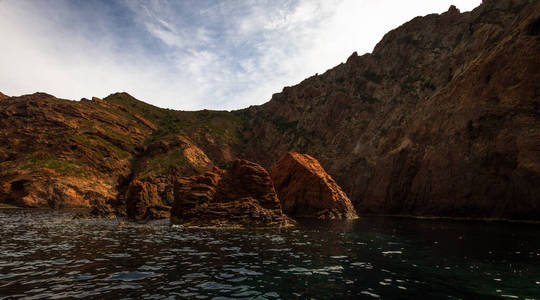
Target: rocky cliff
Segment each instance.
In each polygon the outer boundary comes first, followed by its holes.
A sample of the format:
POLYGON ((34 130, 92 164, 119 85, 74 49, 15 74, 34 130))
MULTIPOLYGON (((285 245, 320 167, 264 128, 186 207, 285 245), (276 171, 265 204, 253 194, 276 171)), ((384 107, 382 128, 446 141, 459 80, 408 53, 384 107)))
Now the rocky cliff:
POLYGON ((295 151, 308 154, 318 159, 352 201, 359 213, 372 213, 525 219, 540 219, 540 58, 540 2, 525 0, 486 0, 472 12, 461 13, 453 6, 446 13, 418 17, 388 33, 370 54, 359 56, 355 53, 344 63, 275 94, 267 104, 233 112, 202 111, 186 112, 161 109, 137 100, 125 93, 114 94, 104 99, 73 101, 63 100, 41 93, 18 97, 0 96, 0 201, 28 206, 85 206, 95 203, 123 204, 128 185, 133 179, 153 183, 165 206, 175 201, 171 183, 180 177, 208 171, 215 165, 227 170, 235 158, 247 158, 269 169, 282 153, 295 151))
POLYGON ((241 121, 236 114, 210 111, 190 112, 173 111, 158 108, 137 100, 126 93, 113 94, 104 99, 94 98, 90 100, 73 101, 58 99, 43 92, 30 95, 7 98, 0 101, 0 201, 25 206, 75 207, 101 204, 124 205, 127 188, 131 180, 143 180, 156 184, 158 192, 166 205, 172 205, 172 195, 168 183, 178 176, 192 175, 206 170, 214 164, 226 166, 234 157, 232 145, 238 144, 241 121))
POLYGON ((296 86, 285 88, 264 105, 250 108, 246 155, 268 167, 285 151, 296 151, 312 155, 320 161, 353 201, 359 212, 397 214, 538 219, 540 215, 540 94, 540 1, 486 1, 472 12, 461 13, 453 6, 444 14, 419 17, 388 33, 370 54, 350 56, 346 62, 322 74, 311 77, 296 86))

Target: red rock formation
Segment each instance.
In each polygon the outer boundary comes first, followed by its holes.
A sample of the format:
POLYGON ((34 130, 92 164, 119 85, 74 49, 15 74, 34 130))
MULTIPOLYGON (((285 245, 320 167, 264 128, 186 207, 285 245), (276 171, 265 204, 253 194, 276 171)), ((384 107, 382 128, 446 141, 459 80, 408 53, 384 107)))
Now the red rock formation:
POLYGON ((171 221, 175 223, 198 226, 220 226, 229 227, 233 226, 254 227, 278 227, 288 225, 291 221, 282 213, 280 204, 267 171, 257 164, 244 160, 235 160, 232 165, 231 169, 224 171, 216 168, 201 175, 183 178, 178 180, 175 190, 175 201, 171 213, 171 221))
POLYGON ((138 158, 136 169, 134 171, 134 178, 142 179, 156 185, 158 193, 164 204, 171 205, 174 201, 173 187, 177 178, 195 175, 212 169, 213 164, 203 151, 195 145, 188 139, 179 135, 172 135, 166 139, 162 139, 149 144, 142 155, 138 158))
POLYGON ((0 92, 0 101, 6 99, 10 97, 0 92))
POLYGON ((358 218, 351 201, 331 177, 325 171, 318 161, 309 155, 290 152, 283 154, 276 164, 272 168, 270 173, 284 212, 290 216, 303 217, 330 218, 347 219, 358 218))
POLYGON ((142 182, 138 180, 135 180, 129 185, 126 199, 127 205, 126 209, 127 215, 130 219, 138 220, 149 219, 155 219, 168 218, 170 215, 170 207, 164 206, 159 196, 156 186, 148 182, 142 182))
POLYGON ((120 178, 129 176, 132 158, 137 145, 142 143, 151 130, 132 120, 130 115, 123 112, 115 105, 90 101, 71 101, 59 99, 43 93, 34 94, 0 100, 0 187, 0 202, 7 202, 24 206, 75 207, 89 207, 95 204, 114 202, 118 194, 116 187, 120 178))
POLYGON ((0 202, 29 207, 90 207, 96 204, 119 206, 123 205, 128 184, 134 179, 149 181, 157 186, 162 199, 173 204, 172 188, 175 178, 196 174, 214 163, 224 165, 234 157, 231 145, 233 140, 239 140, 238 133, 241 128, 240 118, 233 117, 227 112, 184 112, 161 109, 137 100, 126 93, 117 93, 101 99, 74 101, 59 99, 43 93, 4 98, 0 102, 0 202), (207 153, 212 153, 212 161, 207 157, 207 153))

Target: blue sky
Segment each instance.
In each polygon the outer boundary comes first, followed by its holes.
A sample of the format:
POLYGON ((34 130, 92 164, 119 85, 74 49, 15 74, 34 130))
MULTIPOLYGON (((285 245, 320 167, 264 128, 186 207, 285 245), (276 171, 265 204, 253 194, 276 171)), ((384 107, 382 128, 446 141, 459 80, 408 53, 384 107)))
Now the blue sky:
POLYGON ((463 12, 478 6, 482 0, 279 0, 207 1, 69 0, 0 0, 0 67, 0 91, 8 95, 19 95, 42 91, 64 98, 77 100, 84 97, 104 97, 111 93, 125 91, 142 100, 161 107, 186 110, 207 109, 232 110, 263 103, 270 99, 271 95, 316 73, 321 73, 345 60, 354 50, 361 54, 370 52, 385 33, 418 15, 445 12, 452 3, 463 12))

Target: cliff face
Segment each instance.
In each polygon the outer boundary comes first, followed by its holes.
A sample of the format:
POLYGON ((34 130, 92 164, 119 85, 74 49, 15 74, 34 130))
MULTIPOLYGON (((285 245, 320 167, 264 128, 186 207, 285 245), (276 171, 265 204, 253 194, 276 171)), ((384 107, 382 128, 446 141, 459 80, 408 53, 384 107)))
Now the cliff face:
POLYGON ((156 183, 158 192, 166 204, 172 204, 171 191, 165 189, 163 182, 167 183, 177 176, 195 174, 214 164, 225 164, 233 158, 231 145, 238 140, 236 136, 241 123, 235 115, 223 112, 204 111, 189 113, 160 109, 137 100, 125 93, 114 94, 104 99, 95 98, 78 102, 58 99, 43 92, 30 95, 0 100, 0 201, 26 206, 72 207, 102 204, 123 205, 127 187, 132 180, 139 179, 156 183), (205 153, 212 156, 212 162, 205 153))
POLYGON ((540 208, 540 83, 540 38, 539 33, 540 3, 536 1, 485 1, 480 7, 469 13, 460 14, 453 6, 447 13, 416 18, 386 35, 371 54, 360 56, 353 54, 346 62, 320 75, 309 78, 296 86, 286 88, 262 106, 250 108, 250 129, 247 150, 248 157, 268 167, 285 151, 296 151, 310 154, 320 161, 353 201, 359 212, 427 215, 524 218, 538 219, 540 208))
POLYGON ((497 217, 538 220, 540 215, 540 86, 540 2, 524 0, 486 0, 476 10, 463 14, 453 7, 441 15, 435 14, 416 18, 387 34, 370 54, 350 56, 345 63, 274 95, 269 103, 234 112, 199 111, 189 112, 165 110, 141 102, 124 93, 114 94, 102 100, 97 98, 78 102, 63 100, 41 93, 19 97, 0 97, 0 201, 19 204, 60 206, 87 205, 97 202, 122 203, 128 185, 133 179, 153 183, 164 204, 171 205, 175 198, 171 186, 179 177, 199 174, 216 166, 227 168, 236 157, 247 158, 269 169, 281 154, 290 151, 306 153, 318 159, 352 201, 358 212, 473 217, 497 217))
POLYGON ((48 205, 52 207, 71 206, 87 206, 91 204, 112 201, 117 197, 116 186, 120 177, 128 176, 130 172, 130 161, 136 153, 136 149, 151 132, 152 128, 143 123, 139 122, 130 115, 101 100, 76 102, 61 100, 43 93, 37 93, 32 95, 8 98, 0 102, 0 159, 0 179, 1 185, 0 200, 27 206, 37 206, 48 205))

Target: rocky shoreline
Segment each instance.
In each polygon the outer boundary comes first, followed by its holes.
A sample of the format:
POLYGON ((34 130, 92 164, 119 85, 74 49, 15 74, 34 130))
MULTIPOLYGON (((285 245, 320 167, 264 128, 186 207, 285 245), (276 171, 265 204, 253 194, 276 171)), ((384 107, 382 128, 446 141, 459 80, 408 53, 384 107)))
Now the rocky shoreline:
POLYGON ((108 205, 94 205, 86 212, 76 215, 75 218, 106 218, 125 217, 130 220, 138 222, 169 218, 172 224, 193 228, 278 228, 294 226, 294 217, 325 219, 353 219, 358 217, 349 199, 335 182, 324 170, 317 160, 305 154, 288 152, 284 154, 272 170, 272 178, 267 170, 255 163, 245 160, 235 160, 229 169, 225 170, 215 167, 211 170, 199 175, 177 178, 172 188, 174 192, 174 202, 172 206, 165 206, 154 184, 137 180, 131 182, 126 193, 126 205, 115 207, 108 205), (283 184, 282 176, 287 177, 288 184, 302 189, 291 189, 283 184), (285 167, 283 162, 288 159, 293 159, 296 163, 285 167), (297 201, 301 204, 294 203, 294 211, 290 210, 291 201, 297 201), (281 184, 275 189, 275 185, 278 179, 281 184))

